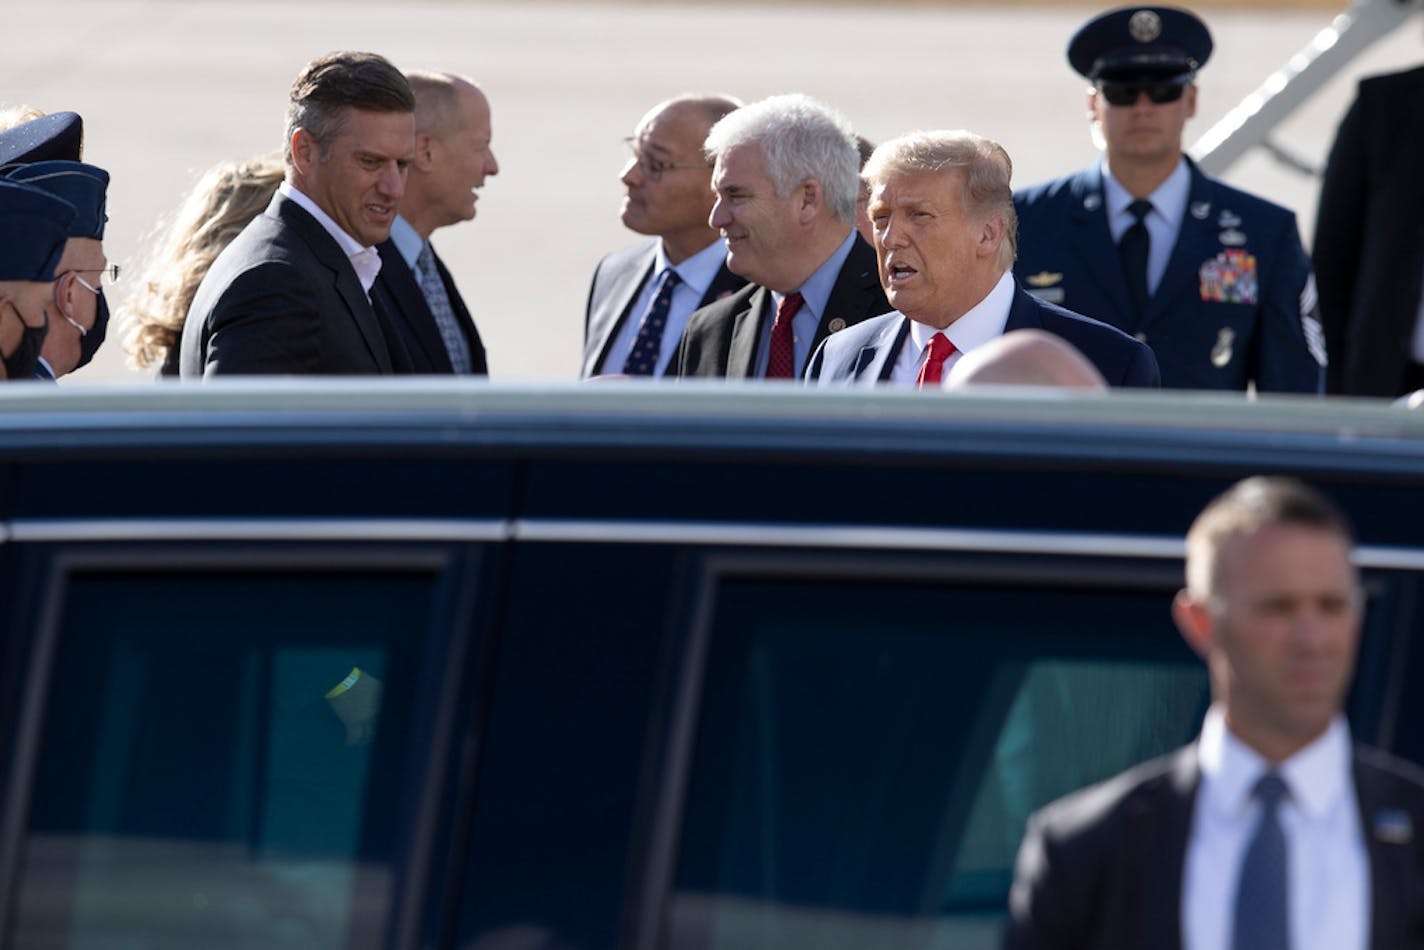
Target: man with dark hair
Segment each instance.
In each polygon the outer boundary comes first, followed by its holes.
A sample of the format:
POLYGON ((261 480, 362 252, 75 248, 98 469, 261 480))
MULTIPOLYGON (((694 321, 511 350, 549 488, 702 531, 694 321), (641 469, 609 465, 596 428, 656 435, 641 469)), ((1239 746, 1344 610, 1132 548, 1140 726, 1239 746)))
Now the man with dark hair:
POLYGON ((595 270, 587 302, 582 376, 608 375, 663 376, 667 371, 690 313, 741 288, 746 282, 726 268, 726 249, 707 220, 712 207, 711 167, 702 150, 709 128, 739 107, 740 101, 725 95, 686 94, 658 104, 645 114, 627 141, 631 153, 620 176, 625 189, 620 220, 632 231, 654 238, 604 256, 595 270))
POLYGON ((1424 821, 1424 774, 1352 742, 1341 710, 1352 676, 1364 609, 1364 594, 1352 561, 1352 536, 1343 514, 1321 494, 1293 479, 1253 478, 1239 483, 1209 504, 1187 534, 1186 586, 1175 598, 1172 613, 1184 637, 1207 665, 1213 701, 1197 743, 1052 804, 1031 818, 1018 858, 1005 943, 1006 948, 1321 948, 1344 950, 1424 946, 1424 849, 1413 831, 1424 821))
POLYGON ((1210 58, 1214 43, 1205 23, 1190 11, 1171 7, 1132 6, 1110 10, 1085 23, 1067 45, 1069 65, 1091 84, 1086 98, 1092 134, 1106 154, 1088 169, 1022 190, 1015 196, 1021 231, 1015 275, 1036 296, 1125 330, 1153 348, 1165 388, 1321 392, 1326 355, 1314 281, 1293 212, 1206 175, 1181 151, 1184 127, 1197 110, 1196 73, 1210 58))
POLYGON ((414 156, 414 99, 405 76, 384 58, 372 53, 337 52, 315 59, 303 69, 291 88, 285 144, 286 178, 269 206, 220 254, 198 288, 183 331, 179 373, 186 378, 231 374, 385 374, 410 371, 410 364, 397 329, 369 296, 382 262, 376 247, 388 237, 414 156))
POLYGON ((389 239, 378 246, 382 264, 374 292, 400 331, 415 373, 447 375, 487 375, 485 347, 455 282, 429 240, 435 230, 475 218, 478 193, 487 176, 497 175, 500 167, 492 149, 491 105, 482 90, 469 79, 444 72, 417 71, 406 74, 415 97, 416 149, 405 193, 389 239))

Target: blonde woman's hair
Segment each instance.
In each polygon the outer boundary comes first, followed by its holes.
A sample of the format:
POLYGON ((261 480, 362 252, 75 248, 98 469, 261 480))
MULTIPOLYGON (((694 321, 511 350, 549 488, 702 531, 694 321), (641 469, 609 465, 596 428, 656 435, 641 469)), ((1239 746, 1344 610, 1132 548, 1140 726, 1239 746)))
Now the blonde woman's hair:
POLYGON ((146 370, 163 364, 171 349, 179 345, 186 316, 197 289, 216 257, 249 222, 265 209, 285 174, 281 154, 274 153, 243 161, 222 163, 205 172, 167 223, 161 222, 147 241, 150 246, 132 296, 119 308, 123 346, 133 367, 146 370))

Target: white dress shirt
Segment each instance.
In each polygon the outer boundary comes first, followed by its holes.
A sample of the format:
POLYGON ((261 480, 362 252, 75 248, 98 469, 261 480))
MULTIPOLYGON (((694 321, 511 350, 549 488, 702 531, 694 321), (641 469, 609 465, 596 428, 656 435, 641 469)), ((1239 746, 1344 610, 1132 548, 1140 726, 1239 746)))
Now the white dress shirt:
POLYGON ((368 296, 381 267, 379 253, 374 246, 364 247, 354 238, 348 234, 310 198, 284 180, 279 186, 279 192, 311 214, 333 238, 347 256, 364 291, 368 296))
MULTIPOLYGON (((1185 160, 1179 160, 1178 166, 1148 198, 1154 208, 1144 220, 1150 239, 1147 272, 1149 294, 1155 293, 1161 281, 1175 245, 1190 195, 1191 175, 1185 160)), ((1115 179, 1104 161, 1102 168, 1104 195, 1109 227, 1114 244, 1118 243, 1126 231, 1136 220, 1128 208, 1135 198, 1115 179)))
MULTIPOLYGON (((1349 729, 1338 715, 1324 734, 1276 768, 1290 791, 1277 810, 1287 843, 1289 913, 1292 950, 1366 950, 1370 916, 1369 869, 1352 769, 1353 755, 1349 729)), ((1200 781, 1185 862, 1181 911, 1183 950, 1230 950, 1239 870, 1262 809, 1251 797, 1255 784, 1269 764, 1228 730, 1222 712, 1215 706, 1207 713, 1197 748, 1200 781)))
POLYGON ((955 347, 956 352, 945 360, 941 385, 948 381, 949 371, 962 355, 1002 335, 1005 330, 1015 291, 1015 283, 1011 273, 1006 271, 985 298, 943 330, 911 320, 909 338, 901 348, 890 377, 890 383, 913 385, 927 357, 929 340, 937 333, 943 333, 955 347))
POLYGON ((697 308, 726 259, 726 244, 719 238, 675 266, 670 263, 659 240, 651 274, 633 301, 627 318, 623 323, 597 374, 620 374, 637 339, 641 324, 661 284, 661 276, 668 267, 677 272, 680 282, 674 289, 660 345, 660 350, 653 376, 660 377, 664 375, 675 353, 689 317, 697 308))

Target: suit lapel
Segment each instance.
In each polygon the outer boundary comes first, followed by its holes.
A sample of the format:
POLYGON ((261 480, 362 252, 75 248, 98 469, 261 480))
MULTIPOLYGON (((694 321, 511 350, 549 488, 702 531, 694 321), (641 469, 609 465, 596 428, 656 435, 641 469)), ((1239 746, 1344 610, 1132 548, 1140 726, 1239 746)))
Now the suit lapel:
POLYGON ((1129 838, 1134 854, 1125 872, 1126 880, 1139 883, 1137 932, 1126 945, 1176 950, 1181 948, 1181 908, 1186 850, 1190 832, 1199 777, 1195 743, 1176 751, 1164 786, 1151 807, 1134 810, 1129 819, 1134 825, 1129 838))
POLYGON ((727 267, 724 259, 712 281, 696 307, 700 308, 706 306, 741 289, 746 283, 745 279, 731 272, 727 267))
POLYGON ((1361 831, 1369 859, 1371 907, 1370 950, 1386 950, 1411 945, 1405 937, 1409 932, 1411 895, 1419 886, 1414 869, 1413 854, 1416 844, 1413 839, 1412 816, 1391 793, 1388 776, 1362 762, 1357 749, 1353 762, 1353 775, 1362 825, 1361 831))
POLYGON ((850 375, 851 379, 869 378, 879 381, 888 381, 901 349, 909 335, 909 319, 902 316, 899 320, 890 321, 868 342, 858 352, 850 375))
POLYGON ((394 243, 388 240, 379 246, 382 262, 380 282, 388 292, 392 319, 400 320, 407 332, 407 337, 419 351, 425 365, 433 366, 443 372, 451 372, 448 356, 415 277, 394 243))
POLYGON ((870 313, 876 296, 881 290, 875 250, 857 236, 837 276, 818 325, 809 352, 814 353, 827 336, 878 314, 870 313))
POLYGON ((1204 261, 1220 248, 1217 232, 1222 231, 1217 216, 1231 209, 1217 208, 1214 185, 1187 159, 1191 175, 1191 189, 1176 241, 1156 293, 1150 297, 1139 329, 1146 329, 1173 310, 1175 302, 1187 291, 1197 292, 1200 283, 1195 276, 1204 261))
POLYGON ((770 308, 771 292, 763 287, 759 287, 749 296, 746 308, 734 314, 729 344, 726 372, 726 378, 756 378, 758 352, 762 325, 770 308))
POLYGON ((1111 304, 1113 314, 1092 314, 1097 318, 1127 329, 1133 322, 1120 258, 1109 228, 1100 165, 1096 165, 1075 176, 1072 186, 1072 203, 1070 207, 1071 243, 1083 269, 1098 286, 1103 297, 1111 304))
POLYGON ((315 218, 297 204, 279 193, 274 199, 278 216, 308 244, 317 260, 331 272, 334 287, 346 306, 349 313, 379 370, 384 373, 391 373, 393 369, 389 344, 380 327, 370 301, 363 290, 351 264, 336 241, 315 218))
MULTIPOLYGON (((610 348, 630 315, 632 304, 646 282, 650 279, 656 258, 657 244, 650 241, 645 253, 640 255, 623 269, 622 273, 610 278, 615 282, 612 290, 599 307, 598 313, 594 314, 590 332, 599 335, 601 342, 594 352, 593 362, 584 366, 584 377, 595 375, 607 359, 610 348)), ((621 372, 621 368, 610 368, 615 372, 621 372)))
MULTIPOLYGON (((449 271, 432 245, 432 254, 437 272, 440 277, 450 304, 462 332, 470 349, 471 370, 474 375, 485 375, 488 371, 485 349, 473 319, 449 271)), ((445 353, 442 341, 441 352, 445 353)))

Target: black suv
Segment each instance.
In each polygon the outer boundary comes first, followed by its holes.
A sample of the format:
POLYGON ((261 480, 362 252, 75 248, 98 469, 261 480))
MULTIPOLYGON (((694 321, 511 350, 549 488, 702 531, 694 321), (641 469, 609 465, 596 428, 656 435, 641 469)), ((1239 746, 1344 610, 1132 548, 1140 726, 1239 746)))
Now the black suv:
POLYGON ((251 382, 226 385, 56 392, 16 385, 0 392, 0 940, 12 948, 379 948, 711 950, 993 947, 1024 818, 1043 802, 1192 738, 1206 706, 1205 673, 1174 631, 1167 608, 1181 579, 1184 530, 1206 501, 1240 476, 1264 472, 1300 475, 1335 497, 1355 519, 1370 602, 1350 714, 1355 736, 1424 762, 1424 654, 1414 645, 1424 568, 1424 416, 1382 404, 1158 393, 931 397, 915 393, 613 384, 538 390, 452 384, 251 382))

